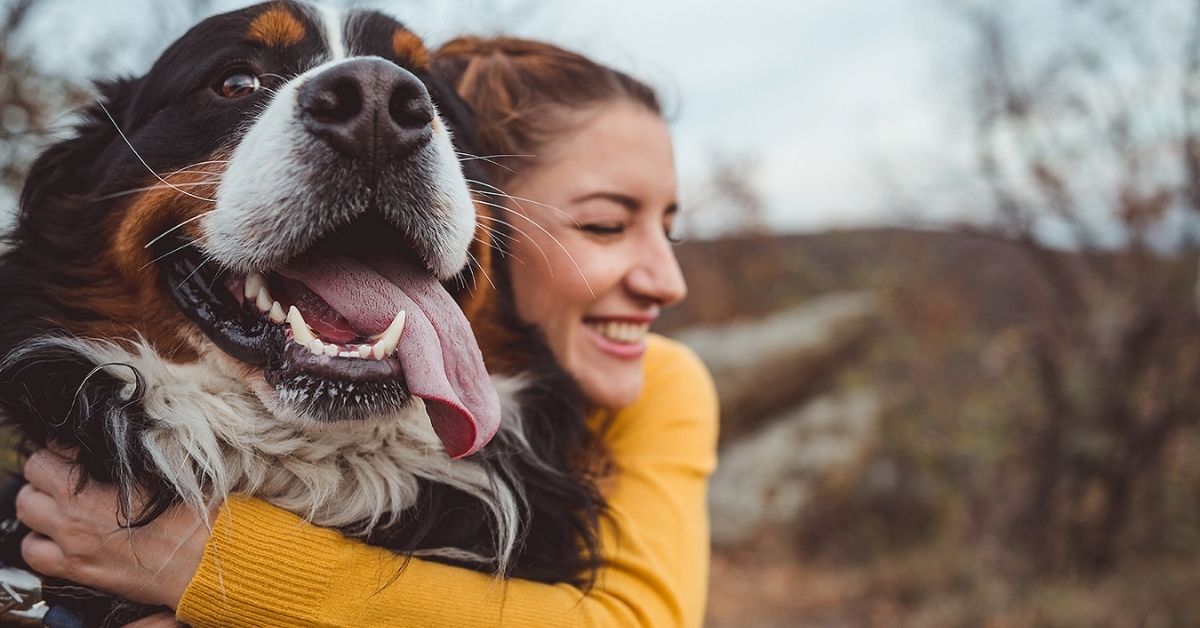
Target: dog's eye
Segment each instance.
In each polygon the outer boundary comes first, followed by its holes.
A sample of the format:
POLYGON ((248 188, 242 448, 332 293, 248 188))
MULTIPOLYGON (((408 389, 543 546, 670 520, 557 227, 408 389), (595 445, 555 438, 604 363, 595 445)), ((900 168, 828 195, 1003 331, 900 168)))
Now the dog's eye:
POLYGON ((252 94, 259 89, 260 83, 257 76, 244 69, 239 69, 227 73, 214 87, 216 92, 225 98, 234 99, 241 98, 252 94))

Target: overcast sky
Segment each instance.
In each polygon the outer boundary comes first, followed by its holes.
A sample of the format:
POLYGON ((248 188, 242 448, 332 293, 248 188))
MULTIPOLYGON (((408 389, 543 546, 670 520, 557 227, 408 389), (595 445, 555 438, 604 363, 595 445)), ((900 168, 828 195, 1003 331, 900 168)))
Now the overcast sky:
MULTIPOLYGON (((961 141, 954 105, 962 96, 953 71, 953 25, 934 0, 805 0, 787 3, 769 0, 614 0, 564 3, 545 0, 411 0, 363 3, 394 14, 433 43, 461 33, 500 30, 551 40, 629 71, 659 87, 674 111, 673 126, 686 204, 688 190, 695 190, 716 155, 754 164, 753 180, 767 200, 771 225, 787 230, 906 220, 936 220, 942 211, 936 201, 924 199, 916 213, 897 198, 896 182, 903 181, 906 193, 954 178, 955 148, 961 141)), ((103 12, 87 0, 56 0, 38 18, 39 40, 79 44, 45 48, 44 62, 67 72, 77 72, 78 51, 99 43, 114 55, 105 69, 112 74, 141 72, 162 46, 189 26, 183 18, 147 27, 145 39, 129 23, 130 16, 149 15, 146 0, 106 2, 103 12)), ((214 12, 252 3, 214 0, 214 12)))

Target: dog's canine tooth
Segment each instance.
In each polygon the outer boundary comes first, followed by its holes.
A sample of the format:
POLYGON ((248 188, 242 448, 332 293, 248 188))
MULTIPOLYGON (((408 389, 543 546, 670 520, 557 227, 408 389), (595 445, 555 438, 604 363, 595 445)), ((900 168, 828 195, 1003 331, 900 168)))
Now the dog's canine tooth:
POLYGON ((385 356, 389 355, 395 351, 398 345, 404 326, 406 318, 406 311, 400 310, 387 329, 380 337, 376 344, 376 346, 381 348, 381 352, 385 356))
POLYGON ((308 346, 316 339, 314 334, 309 328, 298 309, 294 306, 291 306, 287 315, 286 319, 292 331, 294 341, 303 346, 308 346))
POLYGON ((244 296, 247 301, 257 299, 260 292, 266 285, 265 277, 261 274, 256 272, 251 272, 246 275, 244 286, 244 296))
POLYGON ((278 324, 282 324, 287 318, 278 301, 273 301, 269 311, 269 320, 273 323, 278 324))

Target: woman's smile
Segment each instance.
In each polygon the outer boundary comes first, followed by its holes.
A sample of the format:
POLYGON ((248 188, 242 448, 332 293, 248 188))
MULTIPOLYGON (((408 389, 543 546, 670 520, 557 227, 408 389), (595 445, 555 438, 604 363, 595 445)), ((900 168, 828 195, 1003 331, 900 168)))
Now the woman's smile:
POLYGON ((629 360, 640 359, 645 352, 646 340, 651 324, 650 320, 635 320, 624 318, 586 317, 582 323, 589 332, 588 336, 599 350, 618 359, 629 360))

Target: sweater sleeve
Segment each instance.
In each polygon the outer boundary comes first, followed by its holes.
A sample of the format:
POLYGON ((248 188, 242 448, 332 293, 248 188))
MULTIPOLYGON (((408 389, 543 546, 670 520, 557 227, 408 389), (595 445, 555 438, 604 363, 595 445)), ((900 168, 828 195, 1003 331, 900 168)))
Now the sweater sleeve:
POLYGON ((652 336, 645 362, 645 384, 640 400, 615 415, 603 436, 618 470, 608 493, 610 516, 602 525, 601 542, 606 561, 593 588, 586 593, 567 584, 547 584, 517 579, 501 580, 473 571, 418 559, 409 560, 307 523, 294 515, 257 500, 232 497, 220 511, 201 564, 180 603, 178 619, 194 626, 466 626, 699 626, 703 619, 707 585, 709 546, 706 498, 707 479, 716 465, 717 403, 711 378, 697 357, 679 343, 652 336))

